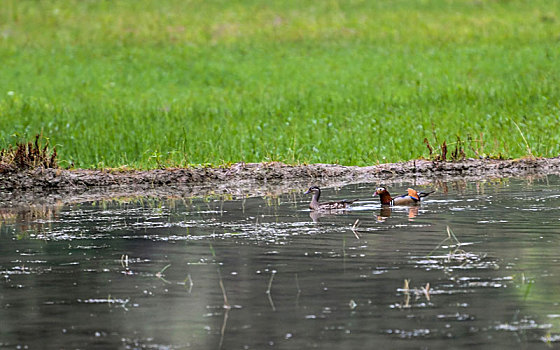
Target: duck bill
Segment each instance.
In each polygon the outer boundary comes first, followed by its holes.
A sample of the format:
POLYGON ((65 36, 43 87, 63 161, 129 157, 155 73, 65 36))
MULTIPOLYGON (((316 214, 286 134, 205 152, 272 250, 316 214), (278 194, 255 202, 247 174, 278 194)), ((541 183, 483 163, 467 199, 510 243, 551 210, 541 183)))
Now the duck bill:
POLYGON ((375 197, 379 195, 379 193, 378 192, 374 192, 373 197, 375 197))
POLYGON ((306 190, 308 191, 304 192, 304 194, 308 194, 312 192, 310 190, 306 190))

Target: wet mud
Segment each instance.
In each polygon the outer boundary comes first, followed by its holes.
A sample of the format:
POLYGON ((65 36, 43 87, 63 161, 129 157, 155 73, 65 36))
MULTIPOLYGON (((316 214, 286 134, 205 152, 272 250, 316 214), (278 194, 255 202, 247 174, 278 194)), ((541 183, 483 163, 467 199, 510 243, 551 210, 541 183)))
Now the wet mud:
POLYGON ((31 170, 5 173, 0 174, 0 204, 7 205, 49 204, 77 202, 129 196, 187 197, 219 195, 234 198, 246 196, 258 196, 280 194, 299 188, 304 189, 312 184, 323 186, 340 186, 345 184, 365 182, 389 184, 403 182, 412 182, 420 185, 438 181, 448 181, 456 179, 474 180, 513 177, 541 176, 560 173, 560 157, 554 158, 532 158, 513 160, 474 159, 452 162, 417 160, 400 163, 390 163, 364 167, 327 164, 289 165, 277 162, 265 163, 237 163, 227 167, 198 167, 141 171, 116 169, 94 170, 72 169, 73 170, 39 168, 31 170))

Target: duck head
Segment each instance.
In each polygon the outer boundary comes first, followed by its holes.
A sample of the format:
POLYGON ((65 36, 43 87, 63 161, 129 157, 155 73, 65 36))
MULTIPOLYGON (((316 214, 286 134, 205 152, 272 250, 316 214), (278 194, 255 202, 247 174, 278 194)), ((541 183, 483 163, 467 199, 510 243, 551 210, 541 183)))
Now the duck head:
POLYGON ((320 193, 320 188, 317 186, 313 186, 309 188, 304 194, 316 193, 320 193))
POLYGON ((386 188, 387 187, 381 186, 377 188, 376 189, 373 195, 374 197, 379 196, 382 205, 387 205, 391 204, 392 199, 390 194, 386 188))
POLYGON ((376 189, 373 195, 374 197, 377 196, 381 196, 382 194, 389 193, 386 188, 387 187, 381 186, 377 188, 376 189))
POLYGON ((312 203, 310 207, 314 206, 315 205, 319 205, 319 203, 318 203, 321 193, 321 192, 318 186, 312 186, 304 193, 307 194, 313 193, 312 199, 312 203))

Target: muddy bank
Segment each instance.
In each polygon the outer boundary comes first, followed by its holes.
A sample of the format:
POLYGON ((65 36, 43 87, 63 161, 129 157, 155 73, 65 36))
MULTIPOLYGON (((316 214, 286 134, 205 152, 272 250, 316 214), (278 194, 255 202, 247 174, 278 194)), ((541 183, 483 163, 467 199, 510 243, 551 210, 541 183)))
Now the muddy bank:
POLYGON ((0 203, 18 202, 39 202, 92 200, 117 196, 185 196, 228 195, 232 197, 284 192, 305 187, 311 184, 318 184, 322 186, 335 186, 356 182, 389 183, 409 181, 419 184, 459 178, 467 179, 517 177, 537 175, 560 174, 560 157, 543 159, 499 160, 483 160, 473 159, 457 162, 440 162, 420 160, 363 167, 325 164, 291 165, 276 162, 270 163, 238 163, 228 167, 212 168, 208 167, 143 171, 38 169, 0 174, 0 203))

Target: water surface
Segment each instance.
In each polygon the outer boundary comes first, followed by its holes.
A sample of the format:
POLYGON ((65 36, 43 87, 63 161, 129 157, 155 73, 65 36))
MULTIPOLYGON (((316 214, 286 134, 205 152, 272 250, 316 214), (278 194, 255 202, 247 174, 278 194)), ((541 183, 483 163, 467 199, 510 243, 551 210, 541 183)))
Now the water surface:
MULTIPOLYGON (((326 199, 362 198, 352 210, 330 215, 318 215, 306 209, 309 197, 303 195, 304 188, 279 196, 237 199, 213 198, 120 198, 110 201, 46 207, 1 209, 0 248, 0 346, 8 348, 89 348, 224 349, 309 348, 334 349, 372 347, 399 348, 465 348, 474 346, 498 349, 554 346, 560 339, 560 266, 559 262, 560 224, 560 181, 556 176, 537 179, 439 183, 430 187, 437 189, 420 207, 384 209, 371 197, 375 184, 361 184, 322 190, 326 199)), ((405 193, 408 183, 390 187, 393 193, 405 193)))

